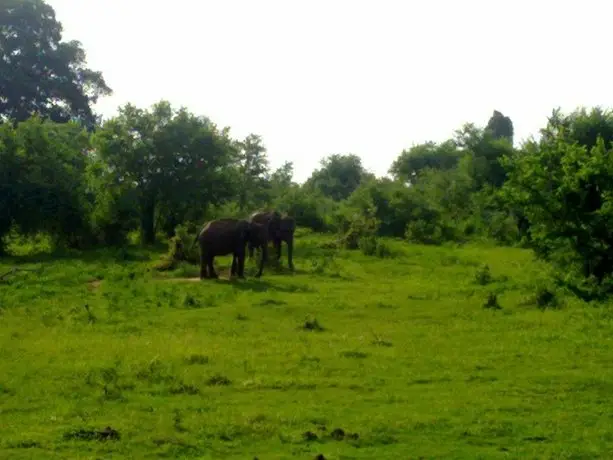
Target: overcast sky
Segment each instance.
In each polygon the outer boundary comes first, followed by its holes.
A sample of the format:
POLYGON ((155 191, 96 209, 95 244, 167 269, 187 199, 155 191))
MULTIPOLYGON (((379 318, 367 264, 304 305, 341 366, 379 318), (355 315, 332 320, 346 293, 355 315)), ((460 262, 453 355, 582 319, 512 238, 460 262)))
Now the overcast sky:
POLYGON ((295 180, 303 181, 326 155, 334 153, 356 153, 367 168, 379 175, 385 174, 398 153, 415 143, 445 140, 466 121, 484 125, 495 108, 513 119, 517 141, 537 132, 556 105, 568 111, 579 105, 612 106, 610 17, 613 9, 606 0, 559 1, 439 0, 170 0, 49 0, 64 28, 64 38, 82 41, 91 67, 102 71, 115 96, 102 100, 96 109, 110 117, 127 101, 145 107, 163 98, 207 116, 221 126, 230 126, 235 137, 242 137, 252 132, 262 135, 273 167, 287 160, 295 162, 295 180))

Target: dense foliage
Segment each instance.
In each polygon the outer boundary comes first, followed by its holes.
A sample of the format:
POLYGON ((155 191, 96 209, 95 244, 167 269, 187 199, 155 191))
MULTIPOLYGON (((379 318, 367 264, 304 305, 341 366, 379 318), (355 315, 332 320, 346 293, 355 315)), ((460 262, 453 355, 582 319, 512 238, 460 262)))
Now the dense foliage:
POLYGON ((577 110, 567 115, 555 110, 539 136, 515 147, 512 119, 495 110, 483 128, 467 123, 442 143, 427 142, 402 151, 389 169, 391 178, 372 175, 355 154, 334 154, 326 157, 303 185, 293 182, 293 163, 287 162, 274 171, 270 168, 263 139, 254 134, 238 140, 206 117, 170 105, 165 99, 146 109, 127 104, 115 116, 102 122, 91 107, 99 96, 111 93, 101 74, 86 68, 85 53, 78 42, 64 42, 53 9, 41 0, 5 1, 0 10, 0 191, 0 250, 4 250, 11 235, 49 234, 57 245, 84 249, 98 244, 123 245, 132 231, 138 230, 142 244, 153 244, 160 237, 172 237, 179 224, 195 229, 205 220, 222 216, 245 216, 259 208, 275 208, 294 216, 298 226, 346 235, 366 232, 369 239, 387 235, 429 245, 484 237, 506 245, 527 244, 540 256, 562 270, 560 280, 583 294, 606 294, 613 285, 613 150, 613 113, 598 108, 577 110))

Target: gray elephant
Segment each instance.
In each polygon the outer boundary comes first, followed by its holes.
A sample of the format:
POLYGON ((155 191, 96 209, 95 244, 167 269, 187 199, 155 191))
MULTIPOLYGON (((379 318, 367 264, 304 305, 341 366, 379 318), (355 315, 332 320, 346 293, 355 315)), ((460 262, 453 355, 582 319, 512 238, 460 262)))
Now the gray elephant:
MULTIPOLYGON (((198 241, 200 246, 200 279, 207 278, 207 266, 209 278, 219 278, 213 267, 214 256, 233 254, 233 258, 231 272, 231 276, 236 275, 240 278, 244 278, 245 247, 248 242, 254 245, 260 245, 268 240, 268 226, 263 224, 242 219, 225 218, 211 221, 206 223, 193 242, 198 241)), ((264 257, 255 276, 259 278, 263 273, 264 257)))
MULTIPOLYGON (((276 211, 260 211, 252 214, 249 220, 252 222, 263 223, 269 221, 268 241, 272 241, 277 253, 277 262, 281 259, 281 245, 283 241, 287 244, 288 252, 288 265, 291 270, 294 270, 293 261, 293 252, 294 234, 296 226, 294 218, 285 215, 281 215, 276 211), (275 216, 271 217, 274 212, 275 216)), ((267 244, 260 246, 253 244, 249 241, 248 246, 249 257, 252 258, 254 253, 254 249, 261 247, 266 248, 267 244)), ((267 254, 267 249, 263 249, 263 259, 266 252, 267 254)))

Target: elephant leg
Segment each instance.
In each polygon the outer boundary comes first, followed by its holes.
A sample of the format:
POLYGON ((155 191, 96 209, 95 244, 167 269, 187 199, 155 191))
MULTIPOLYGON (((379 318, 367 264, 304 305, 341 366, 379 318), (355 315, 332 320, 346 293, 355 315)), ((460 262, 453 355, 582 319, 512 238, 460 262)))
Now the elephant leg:
POLYGON ((243 279, 245 278, 244 274, 245 256, 244 252, 238 254, 238 276, 239 278, 243 279))
POLYGON ((287 242, 288 261, 288 265, 291 270, 294 270, 293 259, 293 235, 287 239, 286 244, 287 242))
POLYGON ((260 261, 259 270, 257 274, 256 273, 256 278, 260 278, 263 272, 264 263, 266 262, 268 254, 268 249, 267 244, 263 244, 262 247, 262 256, 260 261))
POLYGON ((233 256, 231 268, 231 273, 230 275, 231 277, 236 275, 237 273, 237 255, 235 251, 233 254, 233 256))
POLYGON ((210 255, 208 258, 207 263, 208 265, 210 278, 217 279, 218 279, 219 276, 218 275, 215 271, 214 266, 214 256, 210 255))
POLYGON ((207 256, 206 256, 204 248, 200 247, 200 279, 202 280, 208 277, 207 274, 207 256))
POLYGON ((282 253, 282 241, 280 238, 276 238, 274 241, 274 245, 276 249, 277 257, 277 261, 280 261, 282 253))

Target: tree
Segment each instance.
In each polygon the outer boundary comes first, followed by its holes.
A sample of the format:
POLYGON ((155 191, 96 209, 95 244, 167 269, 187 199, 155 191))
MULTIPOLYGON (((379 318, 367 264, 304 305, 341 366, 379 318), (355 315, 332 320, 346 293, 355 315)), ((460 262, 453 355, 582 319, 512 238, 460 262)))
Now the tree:
POLYGON ((592 108, 589 112, 583 106, 566 115, 564 115, 559 108, 554 110, 548 120, 547 126, 541 130, 541 134, 544 139, 552 140, 562 135, 565 141, 571 143, 575 142, 590 149, 596 145, 600 136, 603 140, 607 149, 613 141, 613 112, 610 110, 605 110, 599 107, 592 108))
POLYGON ((540 141, 529 141, 521 151, 503 160, 509 172, 509 178, 503 189, 506 200, 523 211, 530 224, 531 244, 538 256, 553 262, 564 273, 563 277, 575 288, 584 291, 596 285, 598 290, 610 291, 613 272, 613 156, 613 149, 600 134, 610 135, 609 122, 599 115, 585 118, 586 113, 576 112, 567 117, 558 114, 550 120, 540 141), (580 138, 586 145, 581 144, 575 140, 580 138), (595 134, 597 143, 591 145, 595 134), (575 280, 570 282, 568 276, 574 276, 575 280))
POLYGON ((358 187, 363 180, 374 176, 365 170, 359 156, 352 154, 343 155, 337 154, 333 154, 321 160, 321 168, 314 171, 305 184, 309 188, 319 190, 323 195, 338 201, 345 199, 358 187))
POLYGON ((294 184, 292 180, 293 178, 293 162, 285 161, 281 166, 271 173, 269 181, 270 185, 270 197, 273 201, 275 197, 279 197, 288 192, 294 184))
POLYGON ((260 136, 254 134, 250 134, 242 141, 237 143, 239 152, 238 171, 238 206, 241 213, 250 206, 258 205, 266 200, 266 192, 268 188, 268 177, 269 165, 266 153, 266 149, 263 144, 260 136))
POLYGON ((33 234, 37 232, 45 232, 54 237, 56 243, 66 243, 73 247, 85 243, 89 235, 87 221, 90 203, 87 201, 85 173, 88 161, 86 154, 89 147, 89 136, 75 123, 58 124, 43 121, 37 116, 13 126, 9 124, 0 125, 0 216, 0 242, 13 225, 23 234, 33 234))
POLYGON ((98 153, 113 173, 116 186, 132 188, 136 191, 140 219, 141 241, 147 245, 155 241, 155 217, 165 210, 172 223, 178 223, 184 218, 188 208, 206 209, 208 205, 226 200, 233 195, 234 189, 226 172, 236 156, 226 130, 220 132, 208 118, 194 116, 184 108, 175 111, 167 101, 160 101, 149 110, 139 109, 130 104, 120 108, 119 115, 105 122, 95 137, 95 145, 98 153))
POLYGON ((494 139, 507 139, 513 146, 513 141, 514 131, 513 124, 510 118, 503 115, 500 111, 494 110, 493 114, 489 120, 485 130, 489 130, 491 134, 494 139))
POLYGON ((490 130, 478 128, 473 123, 467 123, 458 130, 455 131, 455 142, 462 152, 462 156, 468 154, 471 159, 463 164, 468 170, 475 182, 476 189, 481 189, 486 185, 490 185, 496 188, 501 187, 506 178, 506 172, 500 161, 506 155, 510 154, 513 150, 512 146, 507 138, 495 138, 490 130))
POLYGON ((408 183, 414 183, 419 173, 426 168, 431 168, 441 170, 446 170, 454 168, 458 163, 462 152, 458 150, 457 146, 453 140, 449 140, 440 144, 429 142, 412 146, 409 150, 403 150, 396 160, 391 165, 389 172, 396 179, 408 183))
POLYGON ((101 73, 86 67, 86 55, 79 41, 62 42, 62 24, 56 20, 54 9, 42 0, 3 0, 0 7, 0 118, 11 119, 17 122, 28 119, 33 113, 57 122, 65 122, 76 119, 91 128, 97 123, 97 118, 90 107, 96 103, 100 96, 112 94, 101 73))

